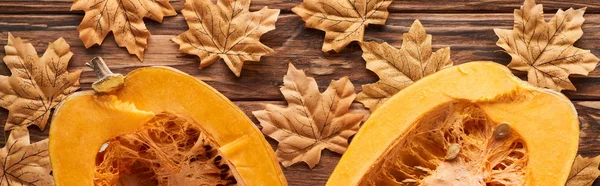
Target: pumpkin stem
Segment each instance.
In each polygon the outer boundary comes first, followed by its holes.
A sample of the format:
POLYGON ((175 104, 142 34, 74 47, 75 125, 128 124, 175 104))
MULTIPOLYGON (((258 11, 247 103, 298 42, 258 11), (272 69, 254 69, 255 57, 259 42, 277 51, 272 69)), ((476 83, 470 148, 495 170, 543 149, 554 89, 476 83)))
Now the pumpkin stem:
POLYGON ((109 75, 113 74, 104 61, 101 57, 94 57, 90 62, 86 63, 86 65, 94 70, 98 78, 102 79, 103 78, 109 75))
POLYGON ((95 57, 88 63, 86 65, 94 70, 99 80, 98 80, 92 84, 92 88, 99 93, 106 93, 114 91, 119 89, 124 86, 124 76, 120 74, 114 74, 108 67, 104 61, 101 57, 95 57))

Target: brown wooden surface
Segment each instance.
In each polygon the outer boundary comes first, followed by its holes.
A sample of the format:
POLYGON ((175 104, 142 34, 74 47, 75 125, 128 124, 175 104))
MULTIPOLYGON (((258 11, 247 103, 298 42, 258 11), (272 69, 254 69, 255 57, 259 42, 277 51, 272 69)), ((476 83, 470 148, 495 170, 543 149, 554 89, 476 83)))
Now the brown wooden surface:
MULTIPOLYGON (((420 13, 424 12, 431 13, 435 12, 446 13, 464 12, 469 13, 510 13, 516 8, 520 7, 522 1, 518 0, 396 0, 389 6, 388 10, 395 13, 402 12, 416 12, 420 13)), ((68 13, 73 0, 2 0, 0 3, 0 12, 19 14, 25 14, 68 13)), ((537 0, 545 5, 545 10, 555 12, 558 8, 567 9, 570 7, 589 7, 587 12, 594 13, 600 13, 600 1, 592 0, 537 0)), ((265 6, 280 9, 286 13, 289 13, 291 8, 303 1, 301 0, 252 0, 251 10, 258 10, 265 6)), ((185 0, 170 0, 176 10, 182 9, 185 0)), ((70 12, 74 15, 78 12, 70 12)))
MULTIPOLYGON (((302 0, 254 0, 251 9, 256 10, 264 6, 283 9, 276 26, 277 29, 264 35, 261 40, 276 51, 270 56, 263 57, 261 62, 245 64, 240 78, 236 78, 222 61, 203 69, 198 69, 199 61, 197 57, 180 53, 177 45, 170 41, 171 38, 188 29, 181 15, 164 19, 163 25, 146 19, 146 25, 152 34, 143 62, 138 61, 135 56, 129 55, 125 49, 117 47, 111 34, 106 38, 102 46, 95 46, 86 50, 78 36, 77 27, 83 16, 83 11, 69 11, 72 0, 0 0, 0 46, 4 46, 7 42, 8 32, 32 42, 41 56, 49 43, 63 36, 70 45, 74 55, 69 66, 70 70, 84 70, 81 80, 83 90, 89 89, 92 82, 96 79, 94 73, 83 64, 95 56, 103 56, 114 72, 126 73, 138 67, 161 65, 171 66, 190 74, 210 84, 236 103, 256 123, 251 111, 263 109, 267 103, 284 105, 283 97, 279 91, 288 63, 292 63, 315 78, 323 90, 332 79, 348 76, 355 85, 357 92, 361 89, 360 85, 375 82, 377 78, 375 74, 365 69, 365 63, 360 56, 361 52, 357 44, 353 43, 339 54, 328 54, 320 51, 325 32, 305 28, 301 19, 289 10, 302 0)), ((512 12, 522 4, 522 0, 447 0, 443 2, 436 0, 396 0, 390 6, 390 14, 386 26, 370 26, 366 33, 367 40, 386 41, 397 47, 401 42, 401 34, 407 31, 414 19, 420 19, 428 32, 433 35, 434 48, 451 47, 453 61, 457 64, 478 60, 491 60, 504 64, 510 62, 510 57, 494 44, 497 40, 493 28, 511 28, 513 20, 512 12)), ((600 69, 595 69, 588 77, 576 76, 571 78, 578 91, 563 91, 573 101, 580 115, 581 129, 580 153, 588 156, 600 154, 600 69)), ((544 5, 547 15, 552 16, 558 8, 562 9, 588 7, 585 17, 584 36, 575 45, 587 49, 600 57, 600 0, 537 0, 544 5)), ((320 163, 312 171, 304 164, 299 164, 283 169, 290 185, 323 185, 341 156, 325 150, 320 163)), ((45 133, 34 127, 30 127, 34 141, 43 138, 45 133)), ((170 0, 178 12, 183 6, 183 0, 170 0)), ((0 75, 10 75, 9 71, 4 64, 0 62, 0 75)), ((2 109, 0 113, 0 123, 4 124, 8 112, 2 109)), ((368 112, 357 103, 352 107, 363 112, 368 112)), ((4 55, 4 48, 0 47, 0 59, 4 55)), ((525 74, 521 72, 514 72, 522 78, 525 74)), ((269 139, 274 148, 277 142, 269 139)), ((3 135, 0 144, 4 143, 3 135)))

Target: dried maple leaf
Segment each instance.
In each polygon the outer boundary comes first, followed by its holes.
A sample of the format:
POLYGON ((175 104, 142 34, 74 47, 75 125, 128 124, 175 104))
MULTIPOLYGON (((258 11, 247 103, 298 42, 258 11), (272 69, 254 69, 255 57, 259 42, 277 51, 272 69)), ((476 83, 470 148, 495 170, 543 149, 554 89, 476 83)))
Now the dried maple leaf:
POLYGON ((28 130, 26 127, 19 127, 12 130, 5 146, 0 151, 0 158, 3 163, 0 170, 1 172, 0 185, 17 185, 40 186, 45 186, 54 185, 53 179, 50 174, 51 170, 50 160, 48 154, 48 139, 43 140, 32 144, 30 144, 30 138, 28 130))
POLYGON ((569 177, 565 186, 587 186, 592 185, 595 180, 600 176, 600 172, 599 168, 600 162, 600 156, 598 156, 591 158, 582 157, 581 155, 578 155, 574 161, 569 177))
POLYGON ((379 81, 375 83, 362 86, 362 91, 357 95, 357 100, 373 111, 394 94, 422 78, 428 75, 436 72, 444 68, 450 67, 453 63, 450 58, 450 48, 446 47, 433 52, 431 46, 432 40, 432 36, 426 33, 420 21, 416 20, 411 27, 408 33, 403 34, 403 41, 401 49, 397 49, 387 43, 380 44, 375 42, 360 43, 363 53, 362 57, 366 61, 368 69, 376 73, 379 77, 379 81))
POLYGON ((337 52, 341 51, 348 44, 353 41, 363 41, 364 32, 366 27, 370 24, 375 24, 384 25, 388 15, 387 8, 393 0, 363 0, 359 1, 339 0, 304 0, 303 3, 293 8, 292 11, 302 17, 305 22, 306 27, 322 30, 326 32, 322 50, 326 52, 333 50, 337 52))
POLYGON ((9 76, 0 76, 0 106, 7 109, 9 112, 8 118, 4 129, 9 130, 18 126, 22 126, 37 125, 40 129, 44 130, 52 109, 69 94, 79 89, 79 78, 82 71, 68 72, 67 68, 68 63, 73 54, 70 50, 70 47, 62 37, 50 44, 41 58, 39 58, 34 47, 31 43, 27 43, 9 33, 8 43, 5 47, 6 55, 3 59, 13 75, 9 76))
POLYGON ((584 21, 583 15, 586 8, 575 10, 571 8, 566 11, 558 10, 557 14, 547 23, 544 18, 542 5, 536 5, 534 0, 526 0, 521 9, 514 11, 514 30, 494 29, 499 38, 497 45, 503 48, 513 58, 508 67, 521 71, 527 71, 529 83, 539 87, 544 87, 560 91, 564 89, 571 90, 576 90, 568 78, 569 74, 577 74, 586 75, 593 70, 600 60, 588 50, 585 50, 572 46, 583 34, 581 27, 584 21))
POLYGON ((143 18, 150 18, 160 23, 165 16, 174 16, 177 14, 169 2, 169 0, 75 0, 70 10, 85 10, 85 15, 78 29, 81 39, 86 47, 88 48, 96 44, 100 45, 111 30, 115 36, 115 40, 119 47, 125 47, 130 54, 134 54, 142 61, 145 48, 147 48, 147 39, 151 36, 143 21, 143 18))
POLYGON ((244 61, 259 61, 261 56, 271 53, 273 50, 260 42, 260 36, 269 31, 275 29, 275 23, 279 14, 279 9, 268 9, 267 7, 255 12, 249 12, 250 0, 219 0, 216 5, 209 0, 186 0, 185 7, 182 12, 190 29, 171 40, 180 45, 180 51, 190 54, 196 55, 201 59, 200 68, 202 68, 210 65, 220 58, 222 58, 234 74, 239 77, 241 72, 244 61))
POLYGON ((332 82, 324 92, 320 93, 316 82, 314 78, 306 76, 302 70, 297 70, 291 63, 284 79, 284 85, 280 89, 288 103, 287 108, 268 104, 265 110, 255 111, 253 113, 263 127, 262 132, 279 142, 276 152, 280 162, 286 167, 301 161, 306 162, 311 169, 319 162, 321 151, 326 148, 340 154, 346 151, 349 137, 356 133, 364 114, 350 113, 349 108, 355 97, 354 87, 347 77, 332 82))

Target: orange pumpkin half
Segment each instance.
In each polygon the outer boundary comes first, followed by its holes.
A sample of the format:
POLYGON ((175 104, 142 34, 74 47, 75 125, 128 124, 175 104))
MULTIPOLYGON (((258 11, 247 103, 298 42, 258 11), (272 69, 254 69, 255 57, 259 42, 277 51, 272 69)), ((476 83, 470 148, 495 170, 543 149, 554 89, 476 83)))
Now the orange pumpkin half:
POLYGON ((273 151, 259 130, 239 108, 213 88, 193 77, 174 69, 165 67, 151 67, 136 69, 124 77, 112 74, 101 60, 95 59, 92 65, 103 78, 92 86, 97 91, 79 92, 67 98, 57 109, 53 117, 49 137, 49 150, 55 182, 58 186, 112 185, 226 185, 230 184, 247 185, 286 185, 286 181, 273 151))
POLYGON ((549 90, 534 87, 512 75, 508 68, 496 63, 488 62, 471 62, 446 69, 424 78, 397 93, 374 112, 357 133, 328 181, 327 186, 374 185, 524 185, 562 186, 566 181, 578 148, 579 130, 577 114, 571 102, 562 94, 549 90))

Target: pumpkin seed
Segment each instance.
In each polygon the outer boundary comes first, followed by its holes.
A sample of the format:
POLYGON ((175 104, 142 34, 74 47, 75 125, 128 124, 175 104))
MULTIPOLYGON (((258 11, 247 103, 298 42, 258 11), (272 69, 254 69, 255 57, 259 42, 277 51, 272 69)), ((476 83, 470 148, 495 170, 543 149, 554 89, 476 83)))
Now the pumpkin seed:
POLYGON ((496 140, 500 140, 505 138, 509 135, 511 127, 510 126, 507 122, 502 122, 498 124, 494 130, 494 137, 496 140))
POLYGON ((456 158, 460 151, 460 145, 457 143, 451 143, 448 147, 448 149, 446 153, 445 159, 448 160, 452 160, 456 158))

